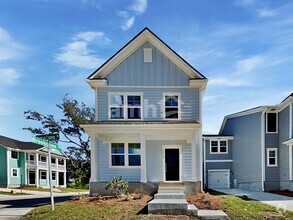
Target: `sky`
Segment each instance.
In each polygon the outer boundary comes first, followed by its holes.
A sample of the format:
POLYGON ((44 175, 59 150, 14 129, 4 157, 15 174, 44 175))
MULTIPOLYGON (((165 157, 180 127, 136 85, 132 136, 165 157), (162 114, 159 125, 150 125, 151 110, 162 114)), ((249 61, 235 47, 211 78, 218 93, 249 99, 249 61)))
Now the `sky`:
POLYGON ((177 0, 0 0, 0 135, 26 141, 31 141, 31 133, 21 129, 35 124, 24 119, 24 111, 35 110, 45 114, 55 114, 57 118, 62 116, 56 106, 67 92, 71 97, 84 102, 88 105, 94 107, 94 94, 84 79, 89 75, 122 47, 145 27, 149 28, 209 80, 203 100, 203 134, 217 134, 224 116, 235 112, 262 105, 271 105, 278 104, 293 91, 293 1, 287 0, 177 0))

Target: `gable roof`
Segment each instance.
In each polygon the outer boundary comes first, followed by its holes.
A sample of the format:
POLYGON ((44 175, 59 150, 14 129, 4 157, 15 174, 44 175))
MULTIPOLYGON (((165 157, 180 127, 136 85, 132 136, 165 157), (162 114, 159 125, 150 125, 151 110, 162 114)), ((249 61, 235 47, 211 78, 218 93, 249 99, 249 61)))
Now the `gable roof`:
POLYGON ((185 73, 189 75, 189 77, 195 79, 195 78, 200 79, 207 79, 201 73, 192 66, 171 48, 155 34, 151 30, 146 27, 131 40, 123 47, 110 58, 101 66, 90 75, 87 79, 88 81, 91 80, 103 79, 117 66, 123 61, 140 46, 147 41, 149 41, 156 47, 166 56, 182 69, 185 73))
POLYGON ((31 142, 24 142, 20 141, 10 138, 3 136, 0 135, 0 145, 1 145, 8 148, 23 150, 37 150, 42 148, 43 146, 36 144, 35 144, 31 142))

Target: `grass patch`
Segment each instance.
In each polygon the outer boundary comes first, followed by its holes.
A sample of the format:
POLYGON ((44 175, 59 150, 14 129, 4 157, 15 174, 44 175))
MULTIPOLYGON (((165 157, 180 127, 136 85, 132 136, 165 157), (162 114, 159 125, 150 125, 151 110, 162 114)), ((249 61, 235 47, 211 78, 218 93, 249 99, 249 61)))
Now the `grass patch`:
POLYGON ((0 194, 5 195, 16 196, 25 195, 29 195, 31 194, 23 193, 18 193, 20 192, 14 193, 8 192, 0 191, 0 194))
POLYGON ((69 192, 87 192, 90 190, 86 189, 82 189, 70 188, 63 188, 59 189, 62 190, 60 191, 64 193, 69 192))
MULTIPOLYGON (((61 193, 74 192, 88 192, 88 190, 87 189, 83 189, 69 188, 59 188, 57 189, 61 191, 61 193)), ((50 192, 50 189, 46 188, 29 187, 28 187, 25 187, 22 189, 27 190, 37 191, 46 192, 50 192)), ((53 190, 53 191, 57 193, 59 193, 58 191, 54 191, 54 187, 53 190)))

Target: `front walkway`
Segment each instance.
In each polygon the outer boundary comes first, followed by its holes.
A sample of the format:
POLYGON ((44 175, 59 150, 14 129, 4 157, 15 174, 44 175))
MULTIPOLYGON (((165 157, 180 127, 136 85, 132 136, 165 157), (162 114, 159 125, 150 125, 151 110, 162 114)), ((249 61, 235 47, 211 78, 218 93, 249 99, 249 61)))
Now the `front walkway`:
POLYGON ((256 200, 269 205, 286 210, 293 211, 293 198, 291 197, 284 196, 266 192, 259 192, 246 190, 234 189, 214 189, 214 190, 227 194, 229 194, 237 196, 247 196, 249 199, 256 200))

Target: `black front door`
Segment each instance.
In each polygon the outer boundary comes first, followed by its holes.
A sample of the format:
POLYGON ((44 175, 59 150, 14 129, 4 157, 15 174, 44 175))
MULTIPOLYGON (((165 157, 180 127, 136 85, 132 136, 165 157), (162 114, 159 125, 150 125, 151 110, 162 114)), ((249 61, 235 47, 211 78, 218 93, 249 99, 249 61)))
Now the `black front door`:
POLYGON ((165 149, 165 173, 166 181, 177 181, 181 180, 179 178, 179 149, 165 149))
POLYGON ((34 170, 29 170, 29 184, 31 185, 35 185, 36 183, 36 171, 34 170))
POLYGON ((64 185, 64 173, 63 172, 59 172, 59 178, 58 176, 59 181, 59 184, 58 185, 60 186, 64 185))

